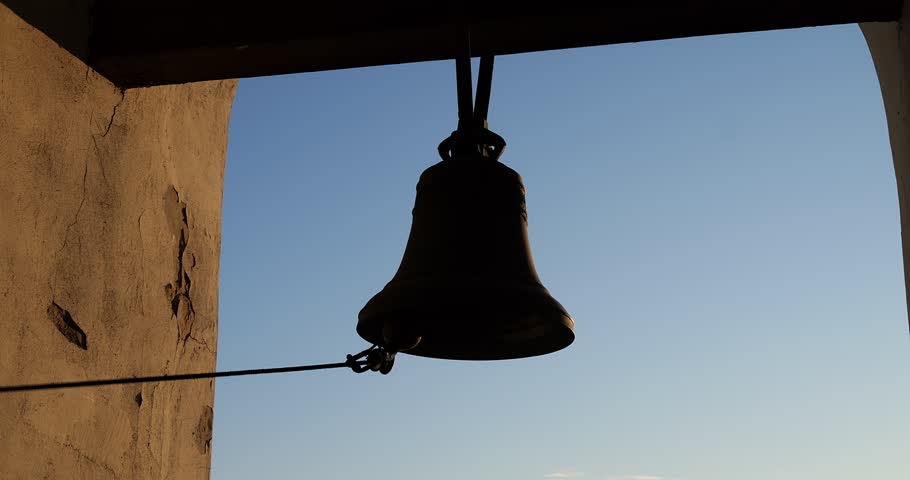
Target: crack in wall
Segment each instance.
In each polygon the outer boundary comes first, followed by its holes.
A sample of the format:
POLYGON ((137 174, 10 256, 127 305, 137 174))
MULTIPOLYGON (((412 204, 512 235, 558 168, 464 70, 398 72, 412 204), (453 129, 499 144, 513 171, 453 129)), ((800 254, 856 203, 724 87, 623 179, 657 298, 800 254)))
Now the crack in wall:
POLYGON ((96 135, 91 136, 91 137, 96 153, 95 157, 98 164, 99 170, 106 185, 109 183, 104 168, 102 160, 102 156, 100 148, 98 145, 96 135))
POLYGON ((187 209, 186 201, 181 203, 179 193, 174 186, 171 186, 166 195, 166 213, 177 240, 176 257, 177 269, 174 281, 165 285, 165 293, 170 302, 171 311, 178 328, 178 346, 182 341, 184 345, 191 334, 195 318, 195 312, 191 297, 192 282, 186 268, 188 263, 184 258, 187 253, 187 248, 190 240, 187 209))
POLYGON ((60 444, 74 453, 78 458, 87 462, 94 466, 107 472, 115 478, 117 477, 117 472, 110 466, 100 462, 101 461, 96 460, 68 441, 65 441, 60 444))
POLYGON ((137 220, 139 247, 139 266, 141 273, 140 277, 139 299, 140 314, 145 317, 144 300, 144 294, 146 286, 145 281, 146 276, 145 263, 145 257, 144 244, 142 232, 142 220, 145 210, 143 209, 140 213, 137 220))
POLYGON ((81 198, 73 219, 65 228, 64 232, 62 245, 55 256, 55 258, 68 246, 68 236, 71 228, 78 222, 79 216, 84 205, 86 197, 87 174, 88 168, 88 162, 86 158, 84 165, 84 168, 82 182, 82 191, 81 198))
POLYGON ((191 331, 184 340, 184 345, 187 340, 191 340, 202 347, 205 350, 211 353, 215 353, 204 339, 199 339, 192 335, 191 331))
POLYGON ((117 110, 123 102, 125 97, 125 93, 123 89, 120 89, 119 94, 120 92, 120 98, 118 102, 114 106, 108 123, 104 131, 101 135, 102 138, 107 136, 111 129, 113 125, 117 110))
MULTIPOLYGON (((86 157, 83 167, 83 171, 81 193, 80 201, 72 221, 64 228, 63 241, 61 247, 55 254, 55 260, 65 250, 68 245, 68 239, 71 229, 77 224, 87 196, 87 186, 88 160, 86 157)), ((111 130, 116 116, 117 110, 125 99, 125 92, 121 88, 120 92, 120 98, 114 106, 106 128, 100 137, 105 137, 111 130)), ((99 164, 99 170, 106 185, 108 183, 101 159, 100 150, 97 143, 96 135, 92 135, 91 137, 99 164)), ((88 76, 90 69, 87 69, 86 76, 88 76)))
POLYGON ((92 465, 109 473, 112 478, 118 478, 117 473, 113 467, 93 458, 84 452, 78 447, 74 445, 70 439, 62 439, 52 436, 36 427, 37 426, 28 422, 23 422, 26 427, 28 432, 42 440, 46 443, 59 445, 70 451, 76 456, 77 460, 83 460, 92 465))
MULTIPOLYGON (((58 266, 48 278, 49 288, 52 292, 55 291, 58 283, 57 280, 61 270, 58 260, 67 248, 69 235, 72 228, 77 224, 87 196, 87 184, 88 160, 86 157, 84 164, 82 180, 81 195, 80 201, 72 220, 64 227, 63 238, 60 248, 53 254, 53 263, 58 266)), ((81 245, 81 239, 79 243, 81 245)))

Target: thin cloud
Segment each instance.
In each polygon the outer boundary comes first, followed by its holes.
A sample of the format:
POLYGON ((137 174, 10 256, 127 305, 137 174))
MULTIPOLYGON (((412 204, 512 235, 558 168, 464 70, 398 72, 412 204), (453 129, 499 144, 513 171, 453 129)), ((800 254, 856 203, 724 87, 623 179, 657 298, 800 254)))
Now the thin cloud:
POLYGON ((664 477, 657 476, 651 475, 624 475, 620 476, 612 476, 608 477, 608 480, 665 480, 664 477))
POLYGON ((577 471, 569 470, 559 471, 548 474, 543 477, 550 479, 558 480, 584 477, 586 473, 577 471))

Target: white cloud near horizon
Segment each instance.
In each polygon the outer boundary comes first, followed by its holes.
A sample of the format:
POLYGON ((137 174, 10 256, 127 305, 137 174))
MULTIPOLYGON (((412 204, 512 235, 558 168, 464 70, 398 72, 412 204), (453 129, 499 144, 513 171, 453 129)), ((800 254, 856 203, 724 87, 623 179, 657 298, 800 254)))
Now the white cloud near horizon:
POLYGON ((622 475, 620 476, 611 476, 607 477, 607 480, 665 480, 663 477, 651 475, 622 475))
POLYGON ((562 471, 557 471, 543 476, 548 479, 552 479, 557 480, 583 477, 586 473, 572 470, 564 470, 562 471))

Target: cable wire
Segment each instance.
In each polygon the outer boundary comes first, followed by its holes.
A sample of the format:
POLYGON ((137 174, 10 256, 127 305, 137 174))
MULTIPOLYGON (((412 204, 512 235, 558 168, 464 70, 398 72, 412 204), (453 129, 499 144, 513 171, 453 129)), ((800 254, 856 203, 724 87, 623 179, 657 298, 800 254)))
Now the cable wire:
POLYGON ((31 391, 111 385, 188 380, 255 375, 308 371, 339 368, 350 368, 354 365, 359 366, 365 365, 366 361, 357 361, 355 362, 345 362, 297 366, 215 372, 209 372, 124 378, 76 381, 70 382, 61 382, 38 384, 30 384, 7 386, 0 386, 0 393, 31 391))
POLYGON ((345 362, 296 366, 214 372, 208 372, 107 379, 74 381, 70 382, 56 382, 40 384, 27 384, 7 386, 0 386, 0 393, 19 392, 125 384, 175 381, 255 375, 309 371, 339 368, 349 368, 356 373, 361 373, 369 371, 378 371, 383 374, 389 374, 394 363, 395 353, 377 345, 374 345, 354 355, 348 354, 345 362))

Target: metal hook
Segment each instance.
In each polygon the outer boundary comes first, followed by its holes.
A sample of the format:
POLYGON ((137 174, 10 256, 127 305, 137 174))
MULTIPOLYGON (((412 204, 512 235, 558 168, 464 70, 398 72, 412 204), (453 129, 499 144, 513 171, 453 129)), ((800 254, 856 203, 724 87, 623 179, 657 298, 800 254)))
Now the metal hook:
POLYGON ((347 355, 345 365, 352 369, 356 373, 362 373, 368 371, 378 371, 384 375, 390 372, 394 364, 395 352, 388 350, 376 345, 374 345, 355 355, 347 355), (359 361, 362 357, 366 357, 366 361, 359 361))

